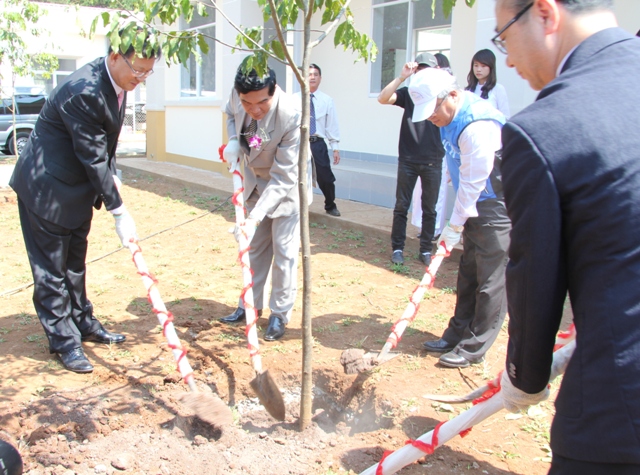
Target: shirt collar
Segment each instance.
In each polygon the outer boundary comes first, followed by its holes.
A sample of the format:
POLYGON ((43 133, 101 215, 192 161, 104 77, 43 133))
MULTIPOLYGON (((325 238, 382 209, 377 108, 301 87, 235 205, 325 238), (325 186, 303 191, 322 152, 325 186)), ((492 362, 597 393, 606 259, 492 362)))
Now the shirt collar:
POLYGON ((575 46, 574 46, 565 56, 559 65, 556 71, 556 77, 558 77, 561 73, 564 67, 564 66, 571 55, 576 49, 579 45, 579 44, 575 46))
POLYGON ((124 89, 117 85, 112 76, 109 68, 108 59, 109 57, 108 54, 105 58, 105 65, 109 78, 114 89, 116 93, 116 95, 119 95, 123 90, 124 89))

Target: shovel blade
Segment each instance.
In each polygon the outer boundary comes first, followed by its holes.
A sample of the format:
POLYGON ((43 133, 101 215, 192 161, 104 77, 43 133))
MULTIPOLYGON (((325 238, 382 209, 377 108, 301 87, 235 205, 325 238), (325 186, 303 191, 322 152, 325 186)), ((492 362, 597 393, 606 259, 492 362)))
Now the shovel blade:
POLYGON ((230 408, 221 400, 213 395, 200 392, 193 392, 193 391, 184 395, 181 399, 183 403, 192 410, 199 419, 220 429, 223 429, 233 423, 233 417, 230 408))
POLYGON ((286 412, 283 398, 279 389, 268 370, 257 373, 255 378, 250 383, 250 385, 258 397, 261 403, 269 414, 275 419, 279 421, 284 421, 286 412))
POLYGON ((386 362, 400 355, 398 352, 388 352, 381 358, 379 358, 379 353, 368 352, 366 353, 360 349, 349 349, 342 353, 340 361, 346 374, 354 374, 363 373, 371 370, 377 366, 386 362))

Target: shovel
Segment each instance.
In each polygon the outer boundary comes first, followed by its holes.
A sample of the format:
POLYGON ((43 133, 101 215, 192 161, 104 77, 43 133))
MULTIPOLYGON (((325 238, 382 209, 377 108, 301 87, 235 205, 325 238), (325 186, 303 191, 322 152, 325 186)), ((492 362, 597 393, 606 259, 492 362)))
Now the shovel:
POLYGON ((434 282, 436 273, 443 259, 450 254, 441 243, 438 247, 437 251, 426 271, 421 281, 414 291, 406 308, 401 318, 395 323, 387 340, 380 353, 365 352, 360 349, 349 349, 344 351, 341 355, 340 361, 346 374, 356 374, 371 370, 376 366, 382 364, 399 355, 401 353, 390 353, 391 349, 396 347, 399 342, 406 327, 414 320, 419 308, 420 303, 426 290, 432 287, 434 282))
MULTIPOLYGON (((249 239, 244 233, 239 233, 239 259, 241 265, 244 285, 241 295, 244 306, 246 321, 245 333, 247 337, 248 347, 253 368, 256 376, 249 384, 266 410, 273 418, 279 421, 285 421, 285 405, 280 391, 274 380, 267 370, 263 370, 260 353, 256 325, 258 318, 253 299, 252 282, 253 273, 250 267, 249 254, 249 239)), ((243 194, 243 178, 239 168, 239 159, 229 164, 229 170, 233 175, 234 193, 232 200, 235 207, 236 219, 237 227, 244 221, 245 213, 243 194)), ((224 160, 222 150, 221 146, 220 157, 224 160)))
POLYGON ((203 421, 222 429, 233 422, 232 414, 228 406, 221 400, 215 396, 198 391, 195 382, 192 369, 186 357, 187 350, 183 348, 175 331, 172 314, 166 308, 161 298, 157 285, 157 281, 150 273, 144 260, 140 246, 137 242, 130 242, 128 247, 133 256, 133 260, 147 290, 147 297, 153 308, 163 329, 163 334, 167 340, 169 347, 172 351, 176 360, 178 369, 190 389, 190 393, 183 396, 181 400, 188 407, 203 421))

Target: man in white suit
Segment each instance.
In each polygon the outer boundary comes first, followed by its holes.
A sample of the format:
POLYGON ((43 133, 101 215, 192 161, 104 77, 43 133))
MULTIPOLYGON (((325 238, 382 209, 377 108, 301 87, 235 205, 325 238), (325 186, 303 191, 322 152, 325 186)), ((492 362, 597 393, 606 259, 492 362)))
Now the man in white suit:
MULTIPOLYGON (((297 291, 297 268, 300 238, 299 223, 298 159, 300 140, 300 116, 291 97, 282 91, 277 85, 274 71, 270 69, 265 77, 259 77, 255 71, 245 74, 240 67, 237 72, 233 90, 225 109, 229 141, 224 152, 226 160, 232 160, 241 157, 244 170, 244 197, 249 217, 240 226, 249 238, 251 244, 249 253, 250 263, 253 273, 253 293, 258 316, 262 314, 264 299, 264 285, 271 267, 272 273, 272 287, 269 305, 271 312, 264 339, 268 341, 275 341, 283 336, 291 315, 297 291)), ((221 322, 232 323, 246 320, 241 297, 239 306, 231 315, 221 318, 221 322)))

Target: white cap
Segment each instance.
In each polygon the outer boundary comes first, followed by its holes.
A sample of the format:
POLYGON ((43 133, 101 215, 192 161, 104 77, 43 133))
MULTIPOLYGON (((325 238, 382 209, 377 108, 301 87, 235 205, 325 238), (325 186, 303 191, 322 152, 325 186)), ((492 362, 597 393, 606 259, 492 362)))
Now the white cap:
POLYGON ((443 91, 457 88, 455 77, 444 70, 433 68, 427 68, 414 74, 408 87, 409 94, 415 106, 412 118, 412 122, 419 122, 428 119, 433 113, 436 107, 437 97, 443 91))

